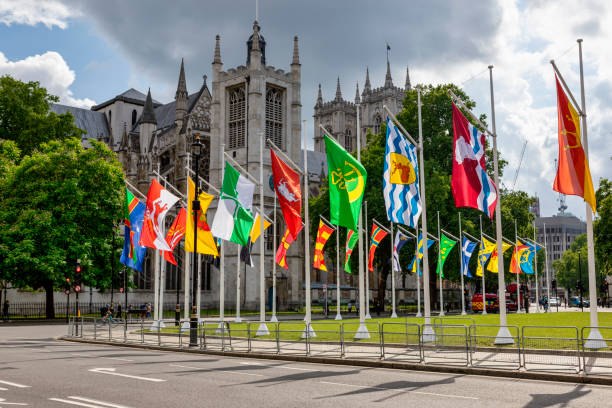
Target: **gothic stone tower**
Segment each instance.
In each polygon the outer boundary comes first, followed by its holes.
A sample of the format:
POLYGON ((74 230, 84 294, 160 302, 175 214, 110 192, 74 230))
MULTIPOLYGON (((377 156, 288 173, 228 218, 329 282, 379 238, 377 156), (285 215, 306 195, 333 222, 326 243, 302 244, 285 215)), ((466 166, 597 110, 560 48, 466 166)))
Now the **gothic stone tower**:
MULTIPOLYGON (((212 99, 211 108, 212 122, 210 142, 210 183, 221 186, 221 168, 225 162, 222 149, 258 180, 260 172, 260 146, 269 138, 295 162, 299 163, 301 151, 301 65, 299 61, 298 39, 294 36, 292 61, 288 72, 266 64, 266 41, 260 33, 260 25, 255 21, 253 25, 253 32, 247 42, 246 66, 240 66, 223 71, 219 37, 217 35, 213 62, 212 99)), ((277 268, 277 293, 281 304, 297 304, 300 298, 303 267, 299 241, 293 244, 287 256, 289 271, 277 268)), ((253 251, 254 268, 241 266, 244 307, 257 308, 259 304, 259 265, 260 247, 258 242, 253 251)), ((226 298, 229 304, 235 304, 235 279, 238 248, 236 244, 225 242, 225 264, 226 298)), ((263 145, 264 187, 265 214, 271 215, 273 210, 273 191, 268 184, 271 175, 270 156, 267 145, 263 145)), ((272 245, 272 226, 265 235, 266 304, 269 300, 268 291, 272 285, 271 276, 274 249, 272 245)), ((285 229, 281 213, 277 210, 277 246, 285 229)), ((259 187, 255 189, 254 206, 259 207, 260 203, 259 187)))

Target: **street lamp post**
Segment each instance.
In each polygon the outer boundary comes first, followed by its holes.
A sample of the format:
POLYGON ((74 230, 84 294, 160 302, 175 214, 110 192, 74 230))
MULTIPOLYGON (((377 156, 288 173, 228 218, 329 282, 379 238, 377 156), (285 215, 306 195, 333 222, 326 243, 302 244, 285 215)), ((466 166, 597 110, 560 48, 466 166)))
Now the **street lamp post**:
POLYGON ((190 317, 190 338, 189 343, 190 347, 195 347, 198 345, 197 338, 198 318, 197 311, 196 294, 198 289, 196 276, 197 272, 197 262, 195 262, 197 250, 197 234, 198 230, 197 226, 198 216, 198 211, 200 210, 199 193, 199 163, 202 147, 199 133, 196 133, 194 141, 191 146, 195 158, 194 163, 195 185, 195 192, 194 199, 192 203, 194 232, 194 242, 193 246, 194 250, 194 261, 192 267, 192 290, 191 288, 192 311, 190 317))

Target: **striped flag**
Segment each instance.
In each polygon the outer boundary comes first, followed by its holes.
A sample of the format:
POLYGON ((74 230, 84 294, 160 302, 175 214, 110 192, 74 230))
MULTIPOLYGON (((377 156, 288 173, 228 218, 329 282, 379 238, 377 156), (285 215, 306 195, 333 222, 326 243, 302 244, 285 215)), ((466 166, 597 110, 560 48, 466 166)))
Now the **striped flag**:
POLYGON ((472 276, 469 270, 469 262, 472 255, 477 244, 471 241, 465 237, 463 237, 463 243, 461 257, 461 263, 462 273, 469 278, 473 277, 472 276))
POLYGON ((321 220, 320 220, 316 242, 315 243, 313 267, 327 272, 327 268, 324 262, 324 258, 323 249, 327 241, 335 229, 329 226, 321 220))
POLYGON ((368 267, 369 271, 373 271, 373 259, 377 248, 382 239, 389 234, 385 231, 374 222, 373 221, 369 253, 368 260, 368 267))
POLYGON ((399 252, 402 248, 408 241, 410 238, 403 234, 398 230, 395 237, 393 252, 393 259, 394 267, 395 271, 401 271, 399 256, 399 252))
POLYGON ((125 214, 125 235, 124 248, 120 260, 121 263, 135 270, 142 271, 143 261, 146 254, 146 248, 139 245, 139 242, 144 219, 145 207, 130 191, 126 189, 125 214))
MULTIPOLYGON (((423 239, 422 234, 419 234, 418 249, 418 254, 419 264, 420 266, 420 261, 423 257, 423 239)), ((416 254, 411 264, 408 269, 413 272, 411 273, 416 273, 417 271, 417 264, 416 260, 417 260, 416 254)), ((435 241, 431 239, 427 239, 427 248, 431 247, 435 241)), ((421 269, 419 269, 419 275, 422 275, 421 269)))
POLYGON ((348 229, 347 232, 347 240, 345 250, 345 261, 344 268, 347 273, 352 274, 350 266, 350 258, 352 254, 354 246, 358 241, 358 236, 355 231, 348 229))
POLYGON ((288 270, 288 267, 286 259, 286 253, 290 246, 294 242, 294 238, 291 234, 289 229, 287 228, 282 239, 277 251, 275 260, 278 265, 288 270))
POLYGON ((418 181, 418 165, 415 146, 409 142, 391 120, 387 116, 387 129, 383 183, 383 193, 387 215, 389 221, 415 227, 421 212, 421 205, 418 181))

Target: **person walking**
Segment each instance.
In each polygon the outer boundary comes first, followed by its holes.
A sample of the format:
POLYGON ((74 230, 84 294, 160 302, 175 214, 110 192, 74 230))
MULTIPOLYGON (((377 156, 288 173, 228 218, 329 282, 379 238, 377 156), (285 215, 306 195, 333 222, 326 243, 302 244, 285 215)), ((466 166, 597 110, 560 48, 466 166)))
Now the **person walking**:
POLYGON ((151 303, 148 303, 146 309, 146 317, 147 319, 152 318, 152 310, 151 303))
POLYGON ((122 318, 122 307, 121 302, 118 302, 117 307, 117 318, 120 319, 122 318))
POLYGON ((3 320, 6 321, 10 321, 9 310, 9 302, 10 301, 6 300, 3 305, 2 314, 3 320))

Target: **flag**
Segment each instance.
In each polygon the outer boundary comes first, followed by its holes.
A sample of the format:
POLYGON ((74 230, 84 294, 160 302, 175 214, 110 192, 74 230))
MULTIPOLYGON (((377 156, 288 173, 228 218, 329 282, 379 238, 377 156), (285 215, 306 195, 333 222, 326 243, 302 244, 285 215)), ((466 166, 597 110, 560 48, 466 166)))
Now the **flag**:
POLYGON ((211 230, 213 236, 246 246, 248 242, 248 237, 253 225, 253 216, 251 211, 253 196, 255 185, 226 162, 221 195, 211 230))
POLYGON ((476 274, 478 276, 482 276, 483 274, 484 267, 491 255, 495 250, 497 248, 497 244, 486 239, 486 238, 482 237, 481 247, 478 253, 478 264, 476 274))
POLYGON ((438 264, 437 269, 437 273, 443 277, 444 277, 443 272, 443 266, 446 259, 450 250, 455 246, 456 242, 449 239, 443 234, 441 234, 441 241, 439 247, 440 255, 438 264))
POLYGON ((125 214, 124 224, 125 238, 123 251, 121 255, 120 262, 128 267, 142 272, 142 267, 146 252, 146 248, 140 245, 139 242, 144 219, 145 207, 130 191, 126 189, 125 214))
POLYGON ((585 201, 589 203, 594 214, 596 211, 596 201, 588 161, 581 143, 580 117, 568 99, 556 77, 558 118, 558 133, 559 159, 557 173, 554 181, 553 188, 556 191, 568 195, 575 195, 583 197, 585 201))
POLYGON ((382 239, 389 234, 374 222, 373 221, 372 230, 370 244, 368 260, 368 267, 369 271, 373 271, 373 261, 376 250, 378 246, 382 239))
MULTIPOLYGON (((422 234, 419 234, 418 249, 418 255, 419 263, 423 256, 423 241, 422 234)), ((408 269, 412 271, 412 273, 416 273, 417 271, 416 254, 411 264, 408 269)), ((427 243, 427 248, 430 248, 431 246, 435 241, 428 238, 427 243)), ((419 270, 419 275, 421 275, 420 268, 419 270)))
POLYGON ((288 269, 286 258, 286 253, 290 246, 294 242, 294 238, 291 234, 289 228, 287 228, 282 239, 277 251, 275 259, 277 264, 283 268, 288 269))
MULTIPOLYGON (((240 260, 252 267, 254 266, 251 255, 252 251, 253 245, 261 235, 261 228, 260 224, 261 220, 259 214, 257 214, 249 235, 249 238, 246 246, 242 246, 240 254, 240 260)), ((264 218, 264 231, 272 224, 264 218)))
POLYGON ((159 249, 165 251, 170 251, 171 249, 168 245, 163 234, 162 228, 167 211, 180 199, 171 193, 166 189, 154 178, 148 192, 142 232, 140 239, 139 244, 143 246, 159 249))
MULTIPOLYGON (((197 252, 202 254, 209 255, 218 256, 218 250, 212 234, 208 225, 206 213, 209 206, 214 197, 206 192, 200 192, 199 196, 200 206, 197 219, 197 227, 198 235, 197 252)), ((185 248, 185 252, 194 252, 194 216, 192 206, 195 195, 195 184, 192 179, 188 176, 188 205, 186 221, 185 248)))
POLYGON ((367 173, 364 167, 350 154, 345 150, 335 141, 326 135, 325 140, 329 178, 330 214, 331 224, 342 226, 352 230, 357 230, 357 222, 365 188, 367 173))
POLYGON ((469 122, 453 102, 453 130, 454 135, 453 144, 453 165, 451 185, 456 207, 470 207, 475 208, 483 212, 492 219, 498 197, 496 187, 486 172, 485 159, 485 135, 469 122))
POLYGON ((398 230, 395 237, 394 243, 393 254, 393 258, 394 270, 401 271, 401 268, 399 258, 399 252, 402 248, 409 240, 410 238, 403 234, 398 230))
POLYGON ((383 179, 383 193, 388 221, 404 224, 411 227, 415 227, 421 212, 421 205, 418 180, 418 164, 415 146, 409 142, 391 120, 387 116, 387 130, 383 179))
POLYGON ((472 276, 469 270, 469 262, 475 248, 477 244, 471 241, 464 237, 463 238, 463 242, 461 258, 462 260, 461 264, 462 266, 462 273, 471 279, 472 276))
POLYGON ((522 271, 527 274, 534 274, 533 263, 535 253, 543 248, 543 247, 529 242, 525 244, 528 248, 523 253, 519 260, 519 265, 522 271))
POLYGON ((302 227, 301 208, 301 201, 302 199, 300 185, 300 178, 298 173, 277 157, 277 156, 271 148, 271 161, 274 187, 283 215, 286 224, 294 238, 298 234, 302 227))
POLYGON ((521 272, 520 264, 521 264, 523 256, 525 257, 525 263, 527 260, 529 247, 518 240, 517 239, 511 262, 510 271, 511 273, 516 274, 521 272))
POLYGON ((352 274, 350 266, 350 258, 352 254, 354 246, 358 241, 358 234, 354 230, 348 229, 347 232, 347 240, 345 250, 345 261, 344 268, 347 273, 352 274))
MULTIPOLYGON (((487 268, 488 271, 494 273, 498 273, 499 264, 498 262, 497 245, 496 245, 494 250, 491 255, 487 268)), ((504 253, 513 246, 504 242, 502 242, 502 249, 503 253, 504 253)))
POLYGON ((207 263, 212 265, 218 269, 220 269, 220 258, 219 256, 221 244, 221 240, 218 238, 213 238, 213 241, 217 251, 217 255, 211 255, 209 254, 202 257, 203 261, 207 263))
POLYGON ((329 226, 321 220, 320 221, 315 245, 313 261, 313 267, 327 272, 327 268, 324 262, 324 258, 323 249, 327 241, 333 232, 334 232, 334 228, 329 226))
POLYGON ((182 206, 166 235, 166 241, 170 247, 172 251, 163 251, 164 259, 169 262, 175 265, 178 265, 176 260, 173 254, 173 251, 182 238, 185 236, 186 226, 186 210, 182 206))

